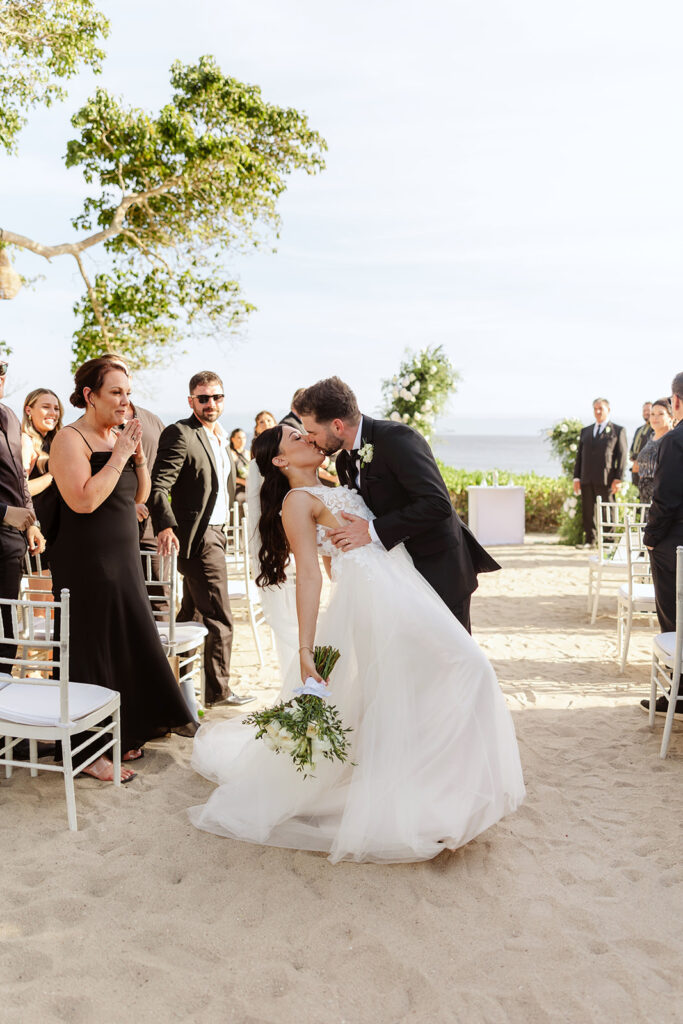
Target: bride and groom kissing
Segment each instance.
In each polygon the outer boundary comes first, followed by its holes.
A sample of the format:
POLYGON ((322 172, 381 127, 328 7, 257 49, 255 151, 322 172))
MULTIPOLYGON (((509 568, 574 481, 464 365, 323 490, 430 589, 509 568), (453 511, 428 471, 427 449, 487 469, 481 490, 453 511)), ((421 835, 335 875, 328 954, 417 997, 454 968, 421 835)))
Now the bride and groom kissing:
POLYGON ((239 719, 203 725, 194 741, 193 767, 218 785, 205 805, 190 809, 192 823, 207 831, 248 842, 326 852, 333 863, 342 860, 389 862, 424 860, 463 845, 515 809, 525 795, 513 723, 491 665, 470 635, 470 598, 477 585, 477 573, 500 568, 458 518, 427 442, 409 427, 360 415, 353 391, 334 376, 307 388, 296 404, 306 433, 283 423, 264 432, 254 442, 253 453, 262 477, 258 585, 277 589, 286 579, 291 558, 295 561, 299 654, 284 677, 280 700, 288 700, 301 680, 319 677, 313 657, 315 644, 330 644, 342 652, 331 679, 332 697, 345 725, 351 729, 352 760, 343 764, 327 761, 305 780, 249 734, 239 719), (340 488, 320 486, 316 472, 326 455, 336 454, 340 488), (327 611, 320 615, 320 555, 333 582, 327 611))
POLYGON ((336 463, 340 483, 359 493, 376 518, 371 521, 341 513, 346 525, 332 532, 331 540, 346 551, 371 542, 379 542, 387 551, 403 542, 415 566, 469 633, 471 595, 477 587, 477 574, 501 568, 482 547, 456 513, 430 447, 422 436, 404 424, 361 416, 354 394, 338 377, 331 377, 307 389, 299 401, 298 408, 309 439, 327 456, 338 453, 336 463))

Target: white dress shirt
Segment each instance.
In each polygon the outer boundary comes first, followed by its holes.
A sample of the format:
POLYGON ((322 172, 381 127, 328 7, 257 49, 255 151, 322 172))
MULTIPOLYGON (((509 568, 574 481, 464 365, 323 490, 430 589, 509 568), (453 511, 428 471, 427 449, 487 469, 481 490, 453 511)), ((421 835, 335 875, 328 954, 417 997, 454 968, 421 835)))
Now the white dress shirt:
POLYGON ((203 426, 212 449, 215 461, 219 486, 217 498, 208 524, 222 526, 229 522, 228 478, 232 468, 232 463, 227 449, 228 445, 227 434, 217 425, 216 432, 203 426))
MULTIPOLYGON (((362 416, 361 418, 353 444, 351 448, 357 450, 361 448, 362 432, 362 416)), ((360 475, 360 458, 358 455, 354 464, 354 469, 353 478, 355 486, 359 489, 360 475)), ((368 521, 368 526, 371 542, 383 546, 377 534, 372 521, 368 521)), ((350 453, 351 449, 345 449, 350 453)))

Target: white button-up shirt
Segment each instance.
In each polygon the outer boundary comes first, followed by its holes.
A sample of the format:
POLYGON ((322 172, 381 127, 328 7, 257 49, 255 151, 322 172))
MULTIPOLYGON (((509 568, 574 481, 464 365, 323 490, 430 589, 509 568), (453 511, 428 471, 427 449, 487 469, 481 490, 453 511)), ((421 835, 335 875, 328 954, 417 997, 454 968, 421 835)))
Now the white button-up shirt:
MULTIPOLYGON (((360 449, 362 437, 362 416, 351 448, 356 450, 360 449)), ((371 520, 368 524, 370 537, 372 542, 383 547, 371 520)), ((354 467, 354 484, 358 489, 360 485, 360 458, 358 455, 357 461, 354 467)), ((350 453, 351 449, 347 449, 350 453)))
POLYGON ((203 427, 211 446, 215 461, 218 478, 218 493, 209 524, 222 526, 229 521, 228 479, 232 468, 232 464, 228 449, 228 440, 227 436, 220 426, 216 423, 216 431, 203 427))

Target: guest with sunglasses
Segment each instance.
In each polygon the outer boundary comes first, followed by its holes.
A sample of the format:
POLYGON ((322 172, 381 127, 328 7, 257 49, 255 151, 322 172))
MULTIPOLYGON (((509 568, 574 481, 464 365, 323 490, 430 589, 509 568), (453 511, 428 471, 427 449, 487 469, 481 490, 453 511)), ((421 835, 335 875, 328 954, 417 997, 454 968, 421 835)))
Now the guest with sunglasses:
MULTIPOLYGON (((18 417, 5 405, 0 402, 0 598, 18 599, 25 554, 27 549, 33 554, 42 553, 45 543, 37 522, 22 459, 21 429, 18 417)), ((3 398, 8 365, 5 360, 0 365, 0 398, 3 398)), ((12 636, 11 616, 7 607, 2 609, 6 636, 12 636)), ((0 655, 13 656, 16 652, 15 644, 0 645, 0 655)), ((0 660, 0 671, 6 669, 6 664, 0 660)))
POLYGON ((159 440, 158 451, 152 473, 152 487, 149 503, 159 554, 169 554, 173 548, 178 552, 178 567, 183 576, 183 598, 178 621, 188 621, 199 618, 208 630, 205 648, 205 702, 207 706, 244 704, 254 698, 236 694, 230 687, 230 663, 233 633, 225 556, 227 542, 226 527, 236 491, 234 466, 230 454, 229 439, 218 421, 224 409, 224 389, 220 377, 212 371, 202 371, 191 378, 189 388, 190 416, 165 428, 159 440))

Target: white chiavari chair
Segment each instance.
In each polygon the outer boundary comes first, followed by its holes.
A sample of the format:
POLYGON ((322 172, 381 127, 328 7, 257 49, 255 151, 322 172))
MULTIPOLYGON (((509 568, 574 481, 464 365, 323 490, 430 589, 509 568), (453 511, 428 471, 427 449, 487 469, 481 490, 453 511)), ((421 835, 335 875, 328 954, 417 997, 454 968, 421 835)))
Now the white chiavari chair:
POLYGON ((120 697, 119 692, 91 683, 69 681, 69 591, 62 589, 59 602, 22 599, 0 599, 0 641, 8 652, 1 655, 5 670, 0 677, 0 766, 4 765, 6 777, 11 778, 14 767, 27 768, 34 777, 41 771, 60 772, 64 777, 68 823, 71 830, 77 829, 74 777, 109 750, 114 764, 114 785, 120 785, 121 761, 120 738, 120 697), (38 761, 38 741, 59 741, 62 746, 62 765, 38 761), (29 741, 29 760, 14 759, 14 748, 23 738, 29 741), (52 661, 48 663, 26 657, 28 649, 52 652, 52 661), (58 611, 60 619, 59 639, 54 638, 50 624, 53 611, 58 611), (94 744, 86 758, 74 769, 72 757, 94 744), (29 669, 43 673, 29 677, 11 672, 22 672, 29 669), (79 734, 79 746, 72 747, 72 736, 79 734), (52 677, 54 668, 59 670, 59 680, 52 677), (20 619, 23 624, 24 635, 19 635, 20 619), (80 739, 82 733, 89 733, 85 740, 80 739))
POLYGON ((651 624, 656 610, 654 589, 648 552, 643 542, 643 535, 646 523, 632 523, 626 515, 625 524, 625 533, 627 561, 627 582, 620 585, 617 597, 617 645, 620 662, 620 672, 624 672, 628 654, 633 619, 634 615, 647 615, 651 624))
POLYGON ((667 699, 668 703, 663 735, 660 750, 660 758, 665 759, 667 755, 679 693, 683 655, 683 546, 678 546, 676 553, 676 631, 656 635, 653 641, 649 719, 651 727, 655 724, 657 692, 660 689, 667 699))

